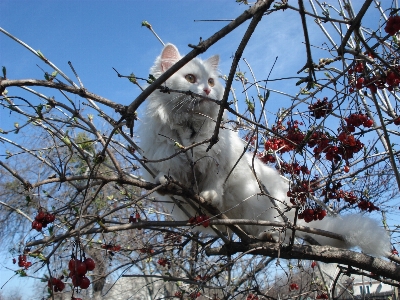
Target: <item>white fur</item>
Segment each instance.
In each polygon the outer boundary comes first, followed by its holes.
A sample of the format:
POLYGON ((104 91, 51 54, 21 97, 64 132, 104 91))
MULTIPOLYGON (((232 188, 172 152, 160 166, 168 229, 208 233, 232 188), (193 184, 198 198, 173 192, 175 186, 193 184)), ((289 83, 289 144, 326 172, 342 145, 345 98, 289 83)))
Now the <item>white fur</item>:
MULTIPOLYGON (((218 143, 207 152, 208 143, 196 147, 191 151, 160 162, 147 164, 157 174, 156 181, 165 182, 164 174, 167 174, 189 187, 193 187, 195 191, 232 219, 252 219, 272 221, 282 221, 268 197, 256 196, 260 189, 251 168, 253 160, 251 154, 245 153, 226 182, 226 177, 244 151, 244 145, 237 133, 227 129, 220 129, 218 143), (195 162, 194 175, 190 166, 190 161, 195 162)), ((211 101, 193 99, 189 96, 175 93, 166 94, 156 91, 147 100, 146 114, 142 118, 143 123, 140 127, 140 145, 144 152, 144 157, 151 160, 167 158, 179 150, 175 142, 187 146, 211 138, 214 128, 219 106, 211 101)), ((347 248, 358 246, 365 252, 377 255, 383 255, 391 249, 387 233, 374 220, 357 215, 350 215, 341 217, 326 217, 322 220, 306 224, 299 220, 299 224, 326 230, 344 235, 346 243, 320 236, 312 236, 319 244, 347 248)), ((208 97, 219 100, 222 98, 223 88, 217 77, 218 56, 214 56, 204 61, 196 58, 183 67, 166 81, 166 86, 172 89, 194 92, 206 96, 204 89, 211 88, 208 97), (192 84, 184 78, 188 74, 194 74, 198 80, 192 84), (215 83, 213 87, 208 85, 208 78, 213 78, 215 83)), ((258 177, 272 197, 289 204, 286 194, 289 187, 276 171, 255 159, 254 168, 258 177)), ((149 72, 157 78, 181 57, 175 46, 168 43, 149 72)), ((165 208, 178 220, 188 220, 187 216, 172 203, 166 203, 165 208)), ((249 225, 242 227, 249 233, 256 236, 262 231, 272 229, 249 225)), ((196 214, 195 210, 185 204, 185 206, 192 216, 196 214)), ((285 214, 291 221, 294 217, 293 210, 285 214)), ((155 180, 148 174, 144 174, 146 180, 155 180)), ((159 195, 164 201, 171 201, 168 197, 159 195)), ((299 232, 300 237, 305 236, 299 232)))

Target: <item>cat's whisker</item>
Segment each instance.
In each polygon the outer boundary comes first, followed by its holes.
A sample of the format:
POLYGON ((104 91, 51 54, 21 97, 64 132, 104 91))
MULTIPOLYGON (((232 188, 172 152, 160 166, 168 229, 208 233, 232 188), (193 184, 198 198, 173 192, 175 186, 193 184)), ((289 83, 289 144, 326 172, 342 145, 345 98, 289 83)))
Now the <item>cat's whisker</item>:
POLYGON ((184 105, 186 101, 186 100, 187 99, 183 98, 181 99, 180 99, 178 103, 172 108, 172 112, 173 111, 176 109, 175 113, 177 113, 184 105))

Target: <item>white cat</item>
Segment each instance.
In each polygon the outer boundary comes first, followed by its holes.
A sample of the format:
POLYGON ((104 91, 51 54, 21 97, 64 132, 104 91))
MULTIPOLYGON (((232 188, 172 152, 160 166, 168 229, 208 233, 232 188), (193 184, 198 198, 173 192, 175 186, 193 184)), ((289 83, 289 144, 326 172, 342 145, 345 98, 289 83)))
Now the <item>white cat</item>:
MULTIPOLYGON (((166 183, 164 175, 168 175, 189 187, 193 187, 194 191, 232 219, 251 219, 273 221, 283 221, 268 197, 256 196, 260 189, 251 168, 252 164, 252 155, 247 153, 239 160, 244 150, 244 144, 236 132, 229 129, 220 129, 218 142, 207 152, 208 143, 197 146, 193 150, 156 163, 148 163, 149 168, 157 175, 155 181, 166 183), (234 170, 225 183, 227 176, 237 162, 234 170)), ((170 157, 180 150, 175 143, 187 146, 209 139, 213 133, 219 108, 216 103, 201 98, 174 92, 165 93, 155 90, 147 100, 146 112, 142 119, 140 130, 140 146, 144 152, 143 156, 150 160, 158 160, 170 157)), ((390 250, 389 237, 375 220, 357 215, 349 215, 340 217, 326 217, 321 221, 316 221, 307 225, 299 219, 298 224, 322 229, 344 235, 346 242, 344 242, 320 236, 312 236, 319 244, 347 248, 358 246, 365 252, 376 255, 383 255, 390 250)), ((165 85, 171 89, 192 92, 221 101, 224 89, 218 79, 219 56, 213 56, 204 61, 197 58, 188 63, 167 80, 165 85)), ((275 170, 255 159, 254 166, 256 174, 272 197, 290 205, 287 196, 288 185, 275 170)), ((171 44, 167 44, 149 72, 157 78, 181 58, 177 48, 171 44)), ((172 203, 170 197, 159 196, 167 202, 164 206, 173 216, 176 221, 188 220, 188 216, 172 203)), ((248 225, 242 227, 249 233, 256 236, 263 231, 272 229, 258 226, 248 225)), ((186 210, 193 216, 197 213, 188 205, 184 205, 186 210)), ((285 214, 292 222, 294 217, 294 209, 285 214)), ((155 180, 148 174, 143 175, 149 181, 155 180)), ((306 236, 298 231, 298 237, 306 236)))

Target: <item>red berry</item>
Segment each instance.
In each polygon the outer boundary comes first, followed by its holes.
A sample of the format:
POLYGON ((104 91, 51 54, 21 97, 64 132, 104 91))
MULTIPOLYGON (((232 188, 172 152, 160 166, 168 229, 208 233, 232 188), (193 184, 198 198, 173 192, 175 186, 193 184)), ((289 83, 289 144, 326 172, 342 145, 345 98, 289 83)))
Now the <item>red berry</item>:
POLYGON ((54 222, 55 218, 55 215, 53 214, 46 214, 45 219, 48 223, 50 223, 54 222))
POLYGON ((348 173, 350 169, 351 168, 347 165, 346 165, 343 170, 344 170, 345 173, 348 173))
POLYGON ((258 300, 259 299, 258 296, 257 296, 253 294, 249 294, 246 298, 246 300, 258 300))
POLYGON ((85 275, 87 271, 86 264, 84 262, 78 261, 76 264, 76 273, 79 275, 85 275))
POLYGON ((373 126, 373 120, 369 119, 365 121, 364 122, 363 124, 364 126, 365 127, 369 128, 373 126))
POLYGON ((364 79, 365 78, 362 77, 358 78, 356 82, 359 84, 363 84, 364 83, 364 79))
POLYGON ((32 223, 32 229, 34 229, 40 232, 42 230, 43 224, 40 222, 36 220, 35 219, 32 223))
POLYGON ((89 271, 91 271, 95 269, 95 263, 93 259, 91 258, 86 258, 84 262, 86 266, 86 269, 89 271))
POLYGON ((89 277, 88 279, 86 276, 83 276, 81 279, 79 287, 83 289, 87 289, 89 287, 90 283, 89 277))
POLYGON ((209 217, 205 215, 204 218, 203 224, 202 222, 203 227, 207 228, 209 226, 210 222, 209 217))
POLYGON ((204 215, 199 215, 198 217, 197 215, 196 222, 198 223, 202 223, 204 220, 204 215))
POLYGON ((71 277, 73 286, 76 287, 80 286, 82 279, 82 277, 77 275, 74 275, 71 277))
POLYGON ((44 219, 46 215, 45 212, 44 212, 41 210, 39 210, 37 216, 36 214, 35 220, 40 221, 44 219))
POLYGON ((57 278, 50 278, 48 281, 48 285, 49 289, 51 286, 55 286, 57 283, 57 278))
POLYGON ((69 270, 74 272, 75 270, 76 261, 73 257, 69 262, 68 267, 69 270))

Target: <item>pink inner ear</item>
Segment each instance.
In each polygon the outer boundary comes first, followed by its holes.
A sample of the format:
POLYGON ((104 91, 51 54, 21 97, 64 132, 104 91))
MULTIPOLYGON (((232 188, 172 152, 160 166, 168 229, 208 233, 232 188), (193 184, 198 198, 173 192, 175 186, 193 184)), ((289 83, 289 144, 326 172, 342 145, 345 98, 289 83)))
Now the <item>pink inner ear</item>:
POLYGON ((211 57, 206 60, 205 62, 211 66, 214 70, 217 70, 219 62, 219 55, 215 55, 211 57))
POLYGON ((164 49, 161 55, 161 63, 162 71, 166 71, 167 70, 180 59, 180 55, 177 48, 173 45, 172 44, 168 44, 164 49))

